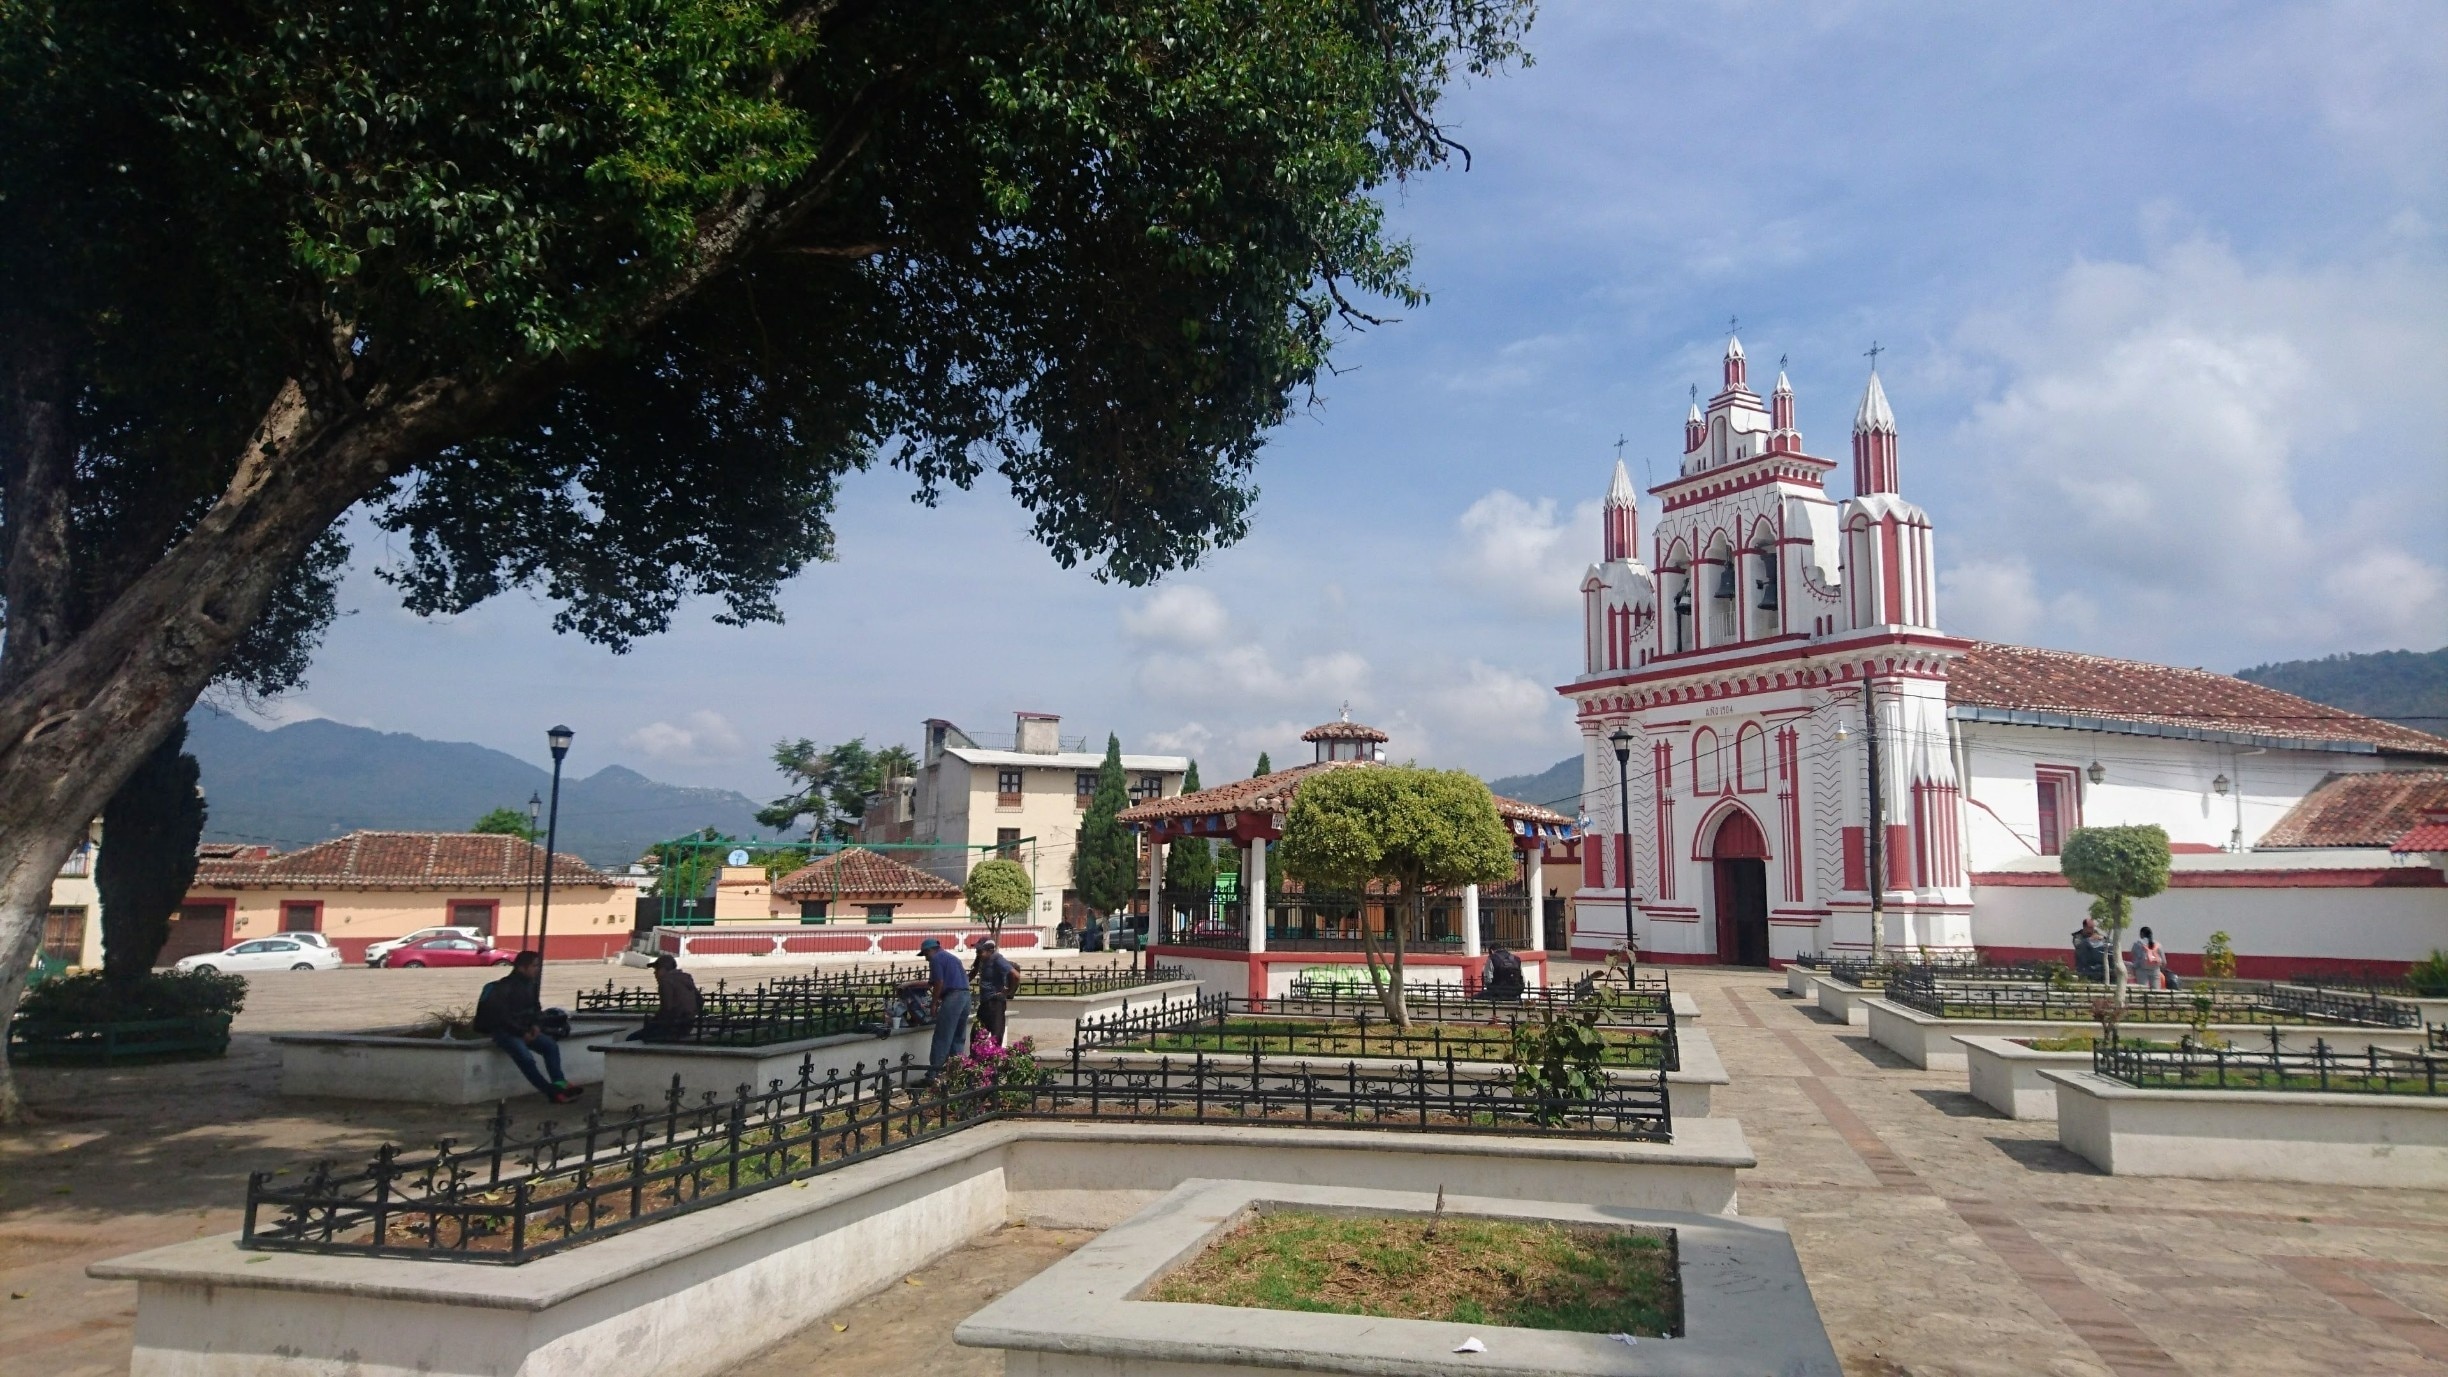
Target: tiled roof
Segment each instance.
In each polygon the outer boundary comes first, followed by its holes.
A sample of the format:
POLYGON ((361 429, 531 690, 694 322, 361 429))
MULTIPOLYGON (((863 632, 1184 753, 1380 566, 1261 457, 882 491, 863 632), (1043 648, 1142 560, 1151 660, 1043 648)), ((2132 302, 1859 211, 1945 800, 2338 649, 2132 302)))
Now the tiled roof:
MULTIPOLYGON (((517 837, 497 834, 360 831, 296 851, 257 858, 203 856, 194 883, 214 887, 306 887, 320 885, 465 889, 518 885, 543 874, 544 848, 517 837)), ((556 853, 552 872, 556 885, 611 886, 614 881, 571 854, 556 853)))
POLYGON ((782 898, 891 897, 954 897, 962 893, 961 888, 936 875, 868 849, 853 847, 828 855, 790 873, 774 884, 774 894, 782 898))
POLYGON ((2028 711, 2340 745, 2367 743, 2382 751, 2448 759, 2447 739, 2314 702, 2224 674, 2063 651, 1979 642, 1948 670, 1948 700, 1952 706, 2028 711))
POLYGON ((2448 807, 2448 771, 2423 770, 2331 774, 2305 796, 2255 844, 2259 848, 2389 846, 2423 821, 2425 813, 2448 807))
POLYGON ((2448 852, 2448 821, 2423 823, 2409 830, 2392 844, 2391 851, 2401 853, 2417 853, 2448 852))
POLYGON ((1388 734, 1376 728, 1344 718, 1319 725, 1304 732, 1301 739, 1307 742, 1327 740, 1362 740, 1376 742, 1390 741, 1388 734))
MULTIPOLYGON (((1178 796, 1145 802, 1123 810, 1117 817, 1126 825, 1238 812, 1284 812, 1304 777, 1324 770, 1370 766, 1379 762, 1347 761, 1315 762, 1178 796)), ((1499 815, 1506 820, 1564 826, 1572 819, 1540 806, 1495 795, 1494 801, 1499 815)))

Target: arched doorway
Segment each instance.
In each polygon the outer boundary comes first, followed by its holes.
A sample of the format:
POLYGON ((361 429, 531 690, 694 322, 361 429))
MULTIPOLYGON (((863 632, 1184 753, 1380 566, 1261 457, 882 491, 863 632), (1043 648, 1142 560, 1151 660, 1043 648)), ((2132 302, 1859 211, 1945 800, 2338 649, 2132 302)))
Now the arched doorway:
POLYGON ((1714 867, 1718 955, 1723 962, 1746 966, 1766 966, 1769 961, 1766 880, 1767 845, 1761 829, 1749 813, 1737 808, 1729 810, 1717 827, 1710 852, 1714 867))

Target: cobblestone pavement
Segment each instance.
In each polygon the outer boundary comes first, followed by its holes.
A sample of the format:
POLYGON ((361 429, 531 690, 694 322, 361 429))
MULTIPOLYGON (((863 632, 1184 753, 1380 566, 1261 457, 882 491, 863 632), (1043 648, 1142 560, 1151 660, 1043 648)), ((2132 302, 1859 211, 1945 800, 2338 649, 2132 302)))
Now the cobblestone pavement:
MULTIPOLYGON (((2130 1375, 2316 1374, 2327 1377, 2448 1371, 2448 1192, 2106 1178, 2056 1146, 2053 1123, 2001 1120, 1967 1095, 1961 1074, 1919 1072, 1784 994, 1781 975, 1678 967, 1676 987, 1693 992, 1733 1078, 1718 1112, 1739 1118, 1761 1162, 1742 1182, 1742 1212, 1786 1220, 1847 1371, 1857 1377, 1905 1374, 2130 1375)), ((125 1372, 134 1287, 84 1279, 86 1262, 235 1226, 246 1173, 469 1128, 469 1111, 277 1099, 268 1031, 372 1026, 473 997, 483 972, 350 972, 260 976, 227 1061, 100 1073, 30 1072, 27 1083, 47 1122, 0 1141, 0 1366, 12 1377, 125 1372)), ((1007 1228, 794 1336, 736 1370, 735 1377, 852 1370, 878 1377, 998 1372, 997 1360, 949 1344, 957 1321, 1086 1239, 1057 1231, 1007 1228)), ((605 967, 555 965, 552 978, 601 982, 605 967)))

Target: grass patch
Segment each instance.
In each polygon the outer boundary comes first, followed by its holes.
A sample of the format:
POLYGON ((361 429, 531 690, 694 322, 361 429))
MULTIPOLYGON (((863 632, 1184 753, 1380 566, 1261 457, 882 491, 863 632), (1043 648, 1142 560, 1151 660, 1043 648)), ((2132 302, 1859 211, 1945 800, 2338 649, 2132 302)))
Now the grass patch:
POLYGON ((1344 1216, 1301 1210, 1273 1210, 1255 1214, 1163 1280, 1145 1297, 1150 1300, 1656 1337, 1680 1332, 1681 1302, 1673 1249, 1666 1235, 1626 1229, 1466 1217, 1344 1216))

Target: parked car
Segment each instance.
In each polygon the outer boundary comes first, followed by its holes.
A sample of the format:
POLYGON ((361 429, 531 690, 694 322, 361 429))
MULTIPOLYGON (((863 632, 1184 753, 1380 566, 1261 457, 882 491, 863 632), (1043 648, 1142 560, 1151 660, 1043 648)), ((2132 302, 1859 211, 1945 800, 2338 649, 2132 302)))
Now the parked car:
POLYGON ((334 946, 323 933, 305 930, 285 932, 281 935, 315 946, 330 948, 334 946))
POLYGON ((204 953, 183 958, 174 964, 177 971, 238 972, 282 970, 314 971, 338 969, 345 963, 339 952, 326 944, 299 940, 304 934, 289 933, 278 936, 244 940, 218 953, 204 953))
POLYGON ((385 968, 410 968, 456 966, 506 966, 512 964, 516 954, 494 947, 484 939, 453 935, 440 935, 411 941, 386 954, 379 963, 385 968))
POLYGON ((464 926, 436 926, 417 929, 401 937, 371 943, 365 948, 364 959, 369 966, 383 965, 383 958, 393 951, 408 944, 429 938, 447 936, 463 937, 481 942, 486 940, 486 934, 479 928, 464 926))

